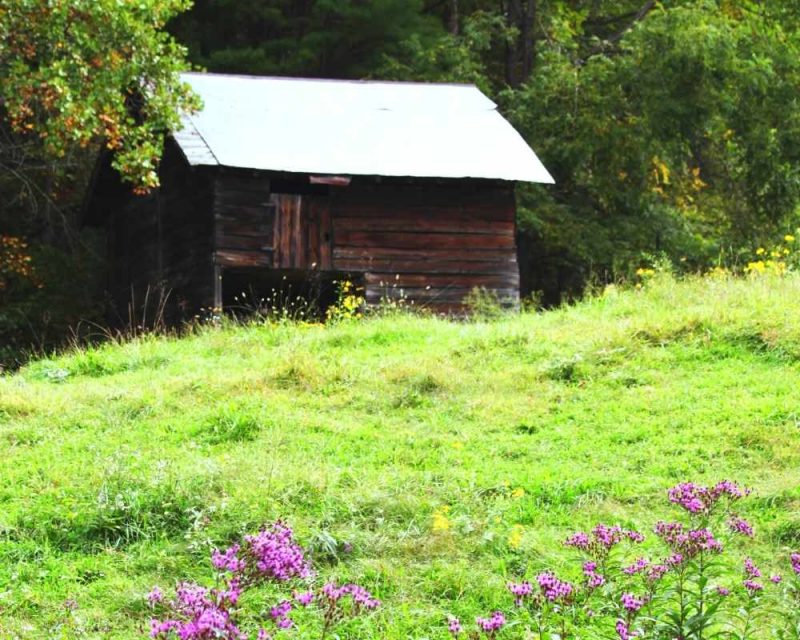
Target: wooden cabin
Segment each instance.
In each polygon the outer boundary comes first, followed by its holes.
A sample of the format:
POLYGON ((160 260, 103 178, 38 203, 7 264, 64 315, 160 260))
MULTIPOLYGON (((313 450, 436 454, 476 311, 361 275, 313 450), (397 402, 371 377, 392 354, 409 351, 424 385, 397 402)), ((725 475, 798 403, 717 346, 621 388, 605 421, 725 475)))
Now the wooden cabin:
POLYGON ((160 168, 161 188, 148 196, 134 196, 121 183, 107 161, 99 163, 86 212, 86 223, 107 228, 110 293, 119 311, 156 290, 169 290, 173 317, 191 317, 203 309, 226 307, 253 283, 263 286, 347 276, 363 287, 368 305, 397 295, 433 311, 460 311, 465 296, 475 287, 485 287, 513 305, 520 297, 515 235, 515 182, 553 182, 550 176, 523 139, 497 111, 495 105, 474 86, 271 78, 192 73, 185 76, 205 105, 200 112, 184 118, 183 129, 169 136, 160 168))

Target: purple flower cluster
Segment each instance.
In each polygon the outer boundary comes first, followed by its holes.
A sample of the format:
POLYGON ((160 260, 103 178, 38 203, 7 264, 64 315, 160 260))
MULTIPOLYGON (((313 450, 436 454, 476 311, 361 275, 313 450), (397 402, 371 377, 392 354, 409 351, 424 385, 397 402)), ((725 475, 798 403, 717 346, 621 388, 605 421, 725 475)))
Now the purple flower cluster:
POLYGON ((480 630, 493 636, 495 634, 506 624, 506 619, 503 613, 499 611, 495 611, 489 618, 480 617, 476 618, 476 623, 480 630))
POLYGON ((756 566, 752 559, 748 557, 744 559, 743 563, 744 571, 745 575, 750 578, 758 578, 762 576, 760 569, 756 566))
POLYGON ((592 542, 588 534, 584 532, 576 532, 568 537, 564 542, 565 546, 572 547, 583 550, 588 550, 591 546, 592 542))
POLYGON ((620 619, 621 620, 617 620, 616 626, 616 630, 617 634, 621 640, 631 640, 639 635, 631 630, 629 624, 624 621, 620 619))
POLYGON ((728 528, 734 533, 738 533, 749 538, 753 538, 753 526, 746 520, 735 515, 728 521, 728 528))
POLYGON ((289 615, 292 609, 292 605, 290 601, 284 600, 270 609, 270 617, 279 629, 285 629, 293 627, 293 623, 289 615))
POLYGON ((293 596, 294 600, 301 606, 306 607, 312 603, 314 599, 314 591, 300 592, 294 591, 293 596))
MULTIPOLYGON (((675 637, 686 637, 693 632, 694 620, 680 618, 671 594, 676 591, 681 594, 681 605, 701 612, 706 617, 696 623, 701 631, 714 631, 738 623, 728 615, 736 607, 742 610, 742 600, 748 597, 752 612, 762 605, 760 594, 769 588, 769 583, 780 584, 784 579, 779 575, 763 574, 750 557, 745 559, 741 587, 734 589, 719 585, 707 587, 709 578, 718 573, 713 568, 717 563, 702 554, 721 554, 724 548, 705 523, 714 523, 714 529, 726 525, 734 533, 749 537, 754 535, 752 524, 729 509, 729 505, 751 492, 729 480, 708 487, 689 482, 679 484, 668 490, 669 500, 686 510, 691 516, 682 518, 687 523, 658 521, 654 529, 657 536, 668 548, 667 557, 659 561, 633 556, 619 566, 613 549, 625 541, 636 543, 643 541, 644 535, 615 525, 598 524, 592 530, 575 532, 564 541, 565 546, 584 551, 582 569, 584 580, 576 586, 561 580, 551 571, 540 573, 533 582, 510 582, 507 586, 518 607, 525 604, 537 621, 541 637, 566 637, 567 632, 584 625, 587 617, 601 622, 610 611, 614 611, 615 629, 618 640, 631 640, 646 637, 663 622, 676 624, 675 637), (704 601, 692 602, 706 592, 709 587, 720 599, 706 607, 704 601), (729 596, 735 600, 726 608, 721 600, 729 596)), ((491 618, 477 618, 479 632, 470 634, 471 640, 478 640, 484 633, 487 640, 496 640, 496 634, 506 621, 502 613, 496 612, 491 618)), ((800 551, 789 555, 796 583, 800 578, 800 551)), ((463 631, 458 619, 450 617, 448 628, 454 638, 463 631)), ((797 598, 798 584, 793 583, 790 588, 778 591, 786 598, 797 598)), ((744 620, 745 628, 752 621, 744 620)))
POLYGON ((675 565, 680 564, 683 560, 692 558, 702 552, 720 553, 723 549, 721 543, 715 538, 710 530, 706 528, 685 531, 681 523, 674 523, 658 522, 655 527, 655 532, 675 552, 671 558, 667 560, 667 564, 675 565))
POLYGON ((636 531, 624 529, 617 525, 598 524, 593 529, 590 535, 584 532, 577 532, 569 536, 564 542, 566 546, 589 552, 598 557, 605 556, 615 546, 625 539, 638 544, 644 540, 644 536, 636 531))
POLYGON ((324 585, 321 592, 322 596, 330 605, 339 602, 344 596, 350 596, 357 610, 360 609, 373 610, 380 606, 380 601, 372 596, 367 590, 360 586, 355 584, 346 584, 341 586, 337 586, 331 582, 324 585))
POLYGON ((743 581, 743 585, 748 592, 752 595, 754 595, 763 589, 763 585, 760 583, 750 579, 746 579, 743 581))
POLYGON ((146 598, 151 607, 154 607, 164 601, 164 595, 162 591, 158 586, 154 586, 152 590, 147 594, 146 598))
POLYGON ((647 572, 647 579, 651 582, 655 582, 662 578, 668 571, 670 567, 665 564, 655 564, 650 566, 647 572))
MULTIPOLYGON (((236 606, 243 590, 270 582, 283 582, 311 577, 312 573, 301 547, 295 542, 292 530, 280 521, 254 535, 246 536, 241 544, 234 544, 225 551, 215 550, 212 555, 212 564, 221 574, 220 579, 225 588, 208 589, 195 584, 179 583, 174 600, 167 603, 161 590, 156 586, 146 598, 151 606, 167 612, 167 619, 151 621, 151 637, 164 639, 176 637, 182 640, 245 640, 248 636, 240 631, 236 617, 236 606)), ((317 595, 314 591, 294 591, 291 599, 284 599, 269 610, 269 616, 277 629, 287 629, 295 626, 290 615, 295 606, 307 607, 316 601, 324 613, 326 629, 347 613, 354 615, 377 608, 381 603, 361 586, 354 584, 339 586, 328 582, 317 595), (345 595, 351 598, 353 605, 346 610, 340 608, 339 602, 345 595)), ((257 640, 272 640, 270 635, 265 629, 259 629, 257 640)))
POLYGON ((665 560, 665 564, 669 567, 678 567, 683 563, 684 559, 683 555, 679 553, 673 553, 665 560))
POLYGON ((212 555, 212 564, 218 570, 231 573, 245 584, 255 583, 265 580, 284 582, 294 578, 309 578, 312 573, 301 547, 295 542, 292 529, 279 521, 268 528, 262 529, 258 534, 245 536, 243 545, 235 544, 225 551, 215 550, 212 555))
POLYGON ((745 578, 742 583, 744 587, 751 596, 763 590, 763 584, 754 580, 763 576, 760 570, 750 558, 745 558, 743 564, 743 569, 745 578))
POLYGON ((728 526, 731 531, 748 537, 753 537, 754 533, 752 525, 747 521, 735 515, 728 520, 728 526))
POLYGON ((559 580, 553 573, 548 571, 538 575, 536 579, 544 597, 551 602, 568 602, 574 592, 574 588, 572 584, 559 580))
POLYGON ((630 593, 623 593, 621 600, 622 605, 625 610, 632 613, 638 612, 643 607, 646 602, 646 598, 638 598, 630 593))
POLYGON ((509 590, 515 597, 515 605, 518 607, 522 606, 524 598, 531 595, 533 592, 533 587, 531 583, 527 581, 524 581, 520 583, 509 582, 507 586, 509 590))
POLYGON ((455 637, 461 633, 463 629, 462 625, 459 619, 454 616, 450 615, 448 617, 448 630, 451 635, 455 637))
POLYGON ((644 558, 639 558, 633 563, 629 566, 623 567, 622 572, 628 575, 635 575, 643 572, 650 566, 650 562, 644 558))
POLYGON ((265 528, 257 534, 245 537, 246 555, 255 562, 255 566, 261 577, 281 581, 286 581, 293 578, 307 578, 311 576, 311 569, 304 556, 303 550, 294 540, 292 529, 281 522, 277 522, 269 528, 265 528))
POLYGON ((714 487, 707 487, 690 482, 680 483, 668 490, 668 497, 671 502, 680 506, 692 514, 709 513, 722 496, 727 496, 732 502, 739 499, 750 493, 749 489, 743 488, 728 480, 717 483, 714 487))
POLYGON ((237 557, 240 549, 240 545, 235 544, 224 552, 215 549, 212 555, 212 565, 218 570, 223 571, 227 571, 231 573, 239 573, 244 567, 244 562, 237 557))
POLYGON ((246 638, 232 619, 229 609, 234 606, 241 592, 235 586, 225 590, 207 589, 195 584, 180 583, 176 590, 176 596, 172 604, 173 618, 162 621, 151 620, 151 638, 168 638, 173 633, 182 640, 201 640, 221 638, 232 640, 238 640, 246 638))
POLYGON ((591 589, 597 588, 605 584, 605 578, 601 575, 597 573, 597 563, 593 561, 588 561, 583 564, 583 572, 587 579, 587 586, 591 589))
MULTIPOLYGON (((670 567, 666 564, 653 564, 645 558, 640 557, 631 564, 622 568, 623 573, 630 576, 641 574, 645 575, 648 581, 652 582, 656 582, 668 572, 670 567)), ((681 556, 674 564, 679 564, 683 561, 681 556)), ((669 559, 665 562, 669 563, 669 559)))

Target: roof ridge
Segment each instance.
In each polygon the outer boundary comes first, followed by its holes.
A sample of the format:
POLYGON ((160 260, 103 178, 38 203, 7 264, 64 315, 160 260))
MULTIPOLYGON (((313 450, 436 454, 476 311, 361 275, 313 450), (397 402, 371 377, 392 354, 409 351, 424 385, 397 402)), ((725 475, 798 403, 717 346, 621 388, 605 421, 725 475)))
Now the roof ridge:
POLYGON ((247 80, 271 80, 328 83, 365 85, 376 84, 399 86, 423 86, 473 88, 481 92, 475 83, 457 83, 418 81, 390 80, 362 79, 344 79, 311 77, 244 74, 223 73, 199 71, 187 71, 181 72, 181 76, 188 75, 197 76, 231 78, 247 80))

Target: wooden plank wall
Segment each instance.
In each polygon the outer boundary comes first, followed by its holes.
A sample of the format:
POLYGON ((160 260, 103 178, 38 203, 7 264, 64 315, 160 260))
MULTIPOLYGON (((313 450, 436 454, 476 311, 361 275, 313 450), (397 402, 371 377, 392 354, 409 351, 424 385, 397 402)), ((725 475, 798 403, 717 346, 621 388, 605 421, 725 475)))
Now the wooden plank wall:
POLYGON ((223 269, 267 268, 298 271, 322 270, 351 274, 364 280, 367 302, 374 305, 384 297, 403 296, 421 306, 438 311, 460 311, 464 298, 475 286, 492 290, 511 305, 519 301, 519 277, 515 240, 515 204, 513 184, 475 181, 380 183, 367 179, 355 180, 348 186, 330 188, 330 195, 270 193, 269 174, 218 173, 214 201, 214 263, 223 269))
POLYGON ((382 297, 404 295, 419 305, 438 311, 459 311, 464 298, 474 287, 486 287, 511 304, 519 300, 519 277, 515 240, 515 203, 513 186, 464 181, 448 184, 356 185, 332 191, 333 270, 364 273, 367 303, 377 303, 382 297))
POLYGON ((262 174, 223 173, 217 173, 214 194, 214 241, 215 263, 224 268, 272 267, 274 262, 275 219, 275 205, 270 199, 270 180, 262 174))
POLYGON ((214 189, 214 169, 209 167, 190 167, 170 141, 162 161, 161 172, 162 187, 159 194, 159 228, 161 248, 161 278, 170 291, 172 321, 190 319, 203 308, 208 309, 213 305, 213 287, 212 238, 213 228, 212 205, 214 189))
POLYGON ((191 318, 203 306, 209 306, 212 299, 211 235, 212 231, 211 208, 213 181, 207 169, 189 167, 174 144, 170 142, 166 146, 159 173, 163 188, 146 196, 136 196, 126 187, 117 201, 107 203, 107 238, 109 262, 109 292, 114 308, 109 319, 113 324, 128 323, 132 308, 134 319, 152 318, 160 296, 167 295, 166 321, 175 322, 191 318))
POLYGON ((126 325, 131 317, 138 318, 151 313, 141 308, 150 292, 157 298, 156 290, 161 280, 161 274, 159 269, 160 255, 158 240, 158 216, 157 195, 135 196, 129 191, 122 202, 115 203, 109 212, 107 219, 108 290, 110 298, 109 321, 113 326, 126 325))
POLYGON ((273 264, 274 268, 302 270, 331 270, 331 221, 328 197, 315 195, 281 194, 272 194, 272 199, 276 214, 274 226, 274 255, 273 264))

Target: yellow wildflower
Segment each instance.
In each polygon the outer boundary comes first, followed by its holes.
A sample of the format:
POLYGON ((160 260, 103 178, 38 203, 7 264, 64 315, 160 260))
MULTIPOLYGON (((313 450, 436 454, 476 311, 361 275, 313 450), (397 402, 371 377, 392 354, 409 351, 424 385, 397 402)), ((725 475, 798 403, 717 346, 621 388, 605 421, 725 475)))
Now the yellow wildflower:
POLYGON ((764 261, 761 260, 757 261, 752 261, 747 264, 744 270, 749 273, 764 273, 766 270, 766 265, 764 261))
POLYGON ((525 490, 521 487, 517 487, 519 488, 514 489, 511 494, 512 498, 520 498, 524 496, 525 494, 525 490))
POLYGON ((452 524, 447 514, 449 513, 450 507, 446 505, 436 510, 433 515, 433 523, 432 527, 434 532, 446 532, 452 528, 452 524))
POLYGON ((793 243, 795 240, 795 236, 791 234, 788 234, 784 236, 784 241, 788 243, 793 243))
POLYGON ((523 534, 523 526, 517 524, 512 527, 507 539, 509 546, 513 549, 517 549, 521 546, 523 534))
POLYGON ((729 276, 730 272, 725 268, 720 266, 717 266, 707 273, 712 278, 725 278, 729 276))
POLYGON ((760 247, 756 249, 756 255, 764 255, 766 252, 766 250, 762 247, 760 247))

